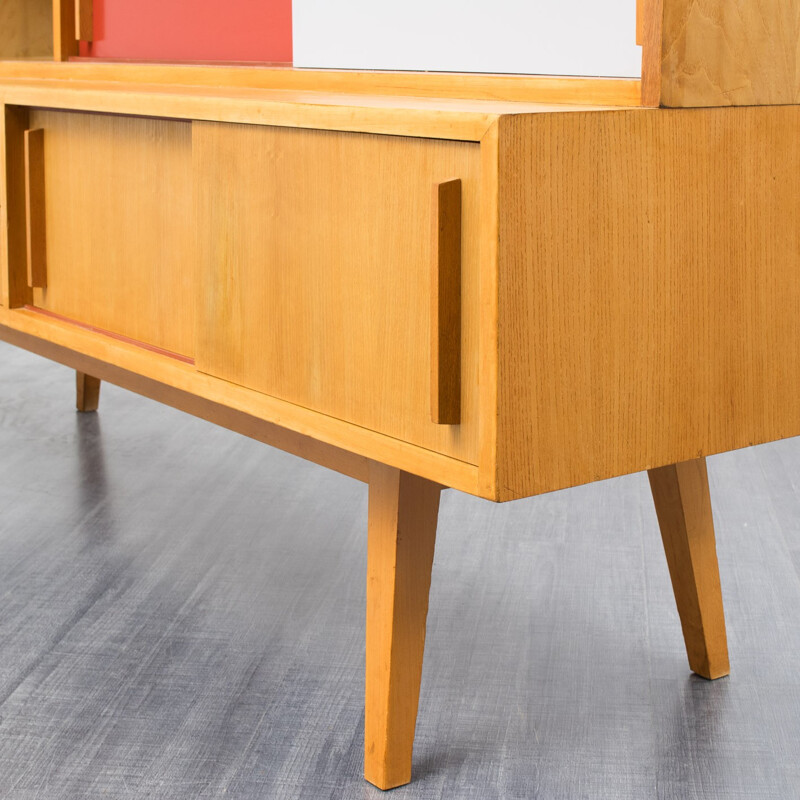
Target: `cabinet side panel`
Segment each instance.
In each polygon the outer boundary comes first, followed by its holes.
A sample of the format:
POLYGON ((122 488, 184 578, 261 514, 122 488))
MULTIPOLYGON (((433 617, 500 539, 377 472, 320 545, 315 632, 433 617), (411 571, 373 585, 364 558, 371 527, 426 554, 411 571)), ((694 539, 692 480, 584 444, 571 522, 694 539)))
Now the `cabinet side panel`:
POLYGON ((800 195, 795 188, 800 166, 800 107, 764 107, 691 110, 652 110, 545 115, 505 119, 501 128, 500 208, 500 478, 505 498, 539 493, 800 434, 800 227, 800 195))

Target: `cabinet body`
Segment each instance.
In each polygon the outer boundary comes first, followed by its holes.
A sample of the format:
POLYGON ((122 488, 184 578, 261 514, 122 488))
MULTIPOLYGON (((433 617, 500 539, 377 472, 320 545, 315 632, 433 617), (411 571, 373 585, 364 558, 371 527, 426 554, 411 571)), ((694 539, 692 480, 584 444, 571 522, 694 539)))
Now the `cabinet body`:
POLYGON ((800 333, 800 201, 793 185, 800 166, 797 107, 678 110, 615 110, 530 106, 525 113, 488 113, 482 104, 412 99, 315 98, 247 89, 223 94, 200 88, 132 86, 124 93, 92 83, 53 89, 43 84, 3 86, 4 212, 2 328, 6 337, 28 335, 27 346, 58 345, 61 360, 90 359, 85 370, 233 426, 303 436, 302 453, 313 451, 312 441, 498 501, 536 494, 800 433, 800 360, 796 346, 800 333), (459 180, 459 282, 449 302, 458 303, 460 419, 451 425, 434 423, 432 400, 437 213, 435 188, 459 180), (35 208, 44 208, 47 288, 26 286, 26 227, 35 208), (25 130, 43 130, 44 199, 25 210, 25 130))

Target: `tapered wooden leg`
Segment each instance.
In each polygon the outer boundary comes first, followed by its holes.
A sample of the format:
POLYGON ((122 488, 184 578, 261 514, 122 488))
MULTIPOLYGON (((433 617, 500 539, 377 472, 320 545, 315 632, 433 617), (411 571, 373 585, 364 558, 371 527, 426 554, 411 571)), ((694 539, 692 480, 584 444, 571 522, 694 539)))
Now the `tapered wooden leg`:
POLYGON ((83 412, 92 412, 98 410, 101 380, 80 372, 76 372, 76 406, 78 411, 83 412))
POLYGON ((409 783, 411 777, 412 752, 421 678, 429 592, 441 487, 424 479, 375 463, 370 466, 369 499, 366 634, 365 779, 383 790, 409 783))
POLYGON ((697 674, 708 679, 714 679, 730 674, 727 641, 707 472, 705 458, 649 470, 649 478, 684 636, 690 667, 697 674))

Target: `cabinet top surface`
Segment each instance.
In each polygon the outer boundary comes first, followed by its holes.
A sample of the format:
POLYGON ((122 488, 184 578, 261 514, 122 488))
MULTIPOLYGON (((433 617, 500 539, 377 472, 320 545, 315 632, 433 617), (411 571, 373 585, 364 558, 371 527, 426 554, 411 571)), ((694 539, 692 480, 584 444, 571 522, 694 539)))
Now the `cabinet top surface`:
POLYGON ((434 75, 410 76, 397 73, 351 73, 243 67, 227 67, 81 63, 57 64, 33 61, 0 61, 0 102, 113 113, 320 128, 479 141, 500 115, 573 112, 630 106, 630 85, 638 86, 638 82, 573 79, 543 79, 539 92, 525 94, 540 100, 519 99, 511 76, 487 76, 482 93, 469 86, 470 98, 457 97, 459 76, 434 75), (595 95, 604 102, 587 102, 595 95))

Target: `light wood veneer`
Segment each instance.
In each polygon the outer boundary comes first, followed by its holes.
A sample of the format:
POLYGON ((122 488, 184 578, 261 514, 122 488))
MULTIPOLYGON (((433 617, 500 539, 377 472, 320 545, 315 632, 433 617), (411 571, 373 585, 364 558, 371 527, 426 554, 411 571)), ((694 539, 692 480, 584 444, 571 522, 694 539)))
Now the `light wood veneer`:
POLYGON ((736 105, 800 104, 800 4, 795 0, 640 0, 646 7, 642 24, 643 61, 642 90, 644 104, 672 107, 706 107, 736 105))
POLYGON ((696 673, 710 680, 729 675, 730 667, 707 471, 705 459, 695 459, 690 461, 649 470, 649 478, 685 640, 690 667, 696 673))
POLYGON ((498 493, 507 500, 800 434, 800 314, 800 193, 796 190, 800 163, 800 106, 630 111, 503 118, 500 127, 500 256, 498 493))
POLYGON ((193 220, 191 126, 188 122, 32 109, 29 114, 28 126, 45 131, 45 202, 47 225, 47 289, 34 289, 32 302, 34 306, 86 324, 191 358, 195 349, 195 303, 191 301, 196 284, 193 220))
POLYGON ((479 202, 481 186, 479 145, 469 143, 256 126, 194 123, 193 144, 200 280, 197 367, 206 373, 473 464, 478 460, 478 374, 480 273, 479 202), (437 425, 431 419, 430 269, 433 258, 430 221, 437 215, 430 188, 456 175, 463 185, 462 307, 461 328, 464 412, 459 426, 437 425))
MULTIPOLYGON (((793 177, 800 161, 796 107, 708 109, 690 112, 638 109, 478 115, 488 130, 477 142, 372 134, 374 118, 351 115, 354 132, 180 119, 187 110, 178 99, 171 120, 5 106, 7 195, 4 304, 10 309, 29 306, 196 362, 225 395, 235 385, 316 417, 324 428, 342 430, 329 443, 347 449, 355 429, 396 467, 419 473, 419 460, 456 460, 477 470, 453 486, 493 499, 512 499, 799 433, 800 401, 794 389, 800 367, 787 344, 798 332, 798 200, 793 177), (437 425, 431 418, 431 293, 433 186, 455 177, 462 181, 461 294, 461 422, 437 425), (44 130, 47 289, 27 288, 24 131, 44 130)), ((3 324, 26 330, 28 319, 11 310, 3 324)), ((72 86, 78 106, 95 89, 72 86)), ((219 115, 227 118, 236 102, 229 97, 219 115)), ((463 124, 468 130, 473 111, 459 110, 463 124)), ((1 88, 17 100, 19 87, 1 88)), ((294 412, 279 417, 292 428, 294 412)), ((358 451, 375 458, 371 444, 358 451)))

